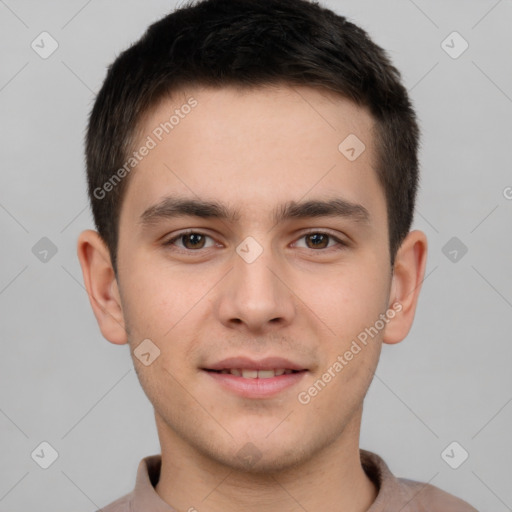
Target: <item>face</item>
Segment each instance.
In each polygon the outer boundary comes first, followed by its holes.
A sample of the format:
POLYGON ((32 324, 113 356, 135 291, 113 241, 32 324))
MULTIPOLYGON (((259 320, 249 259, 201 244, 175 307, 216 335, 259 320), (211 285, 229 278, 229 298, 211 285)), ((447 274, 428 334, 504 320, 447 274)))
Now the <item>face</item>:
POLYGON ((385 196, 376 176, 372 116, 351 102, 311 88, 285 86, 250 90, 195 88, 165 100, 144 118, 138 146, 152 146, 132 172, 120 215, 118 258, 118 283, 122 312, 132 352, 145 340, 146 364, 132 357, 142 386, 154 407, 160 437, 176 438, 199 453, 228 466, 268 472, 285 468, 312 458, 354 428, 361 415, 362 402, 379 359, 382 336, 392 319, 391 275, 385 196), (175 113, 172 128, 164 124, 175 113))

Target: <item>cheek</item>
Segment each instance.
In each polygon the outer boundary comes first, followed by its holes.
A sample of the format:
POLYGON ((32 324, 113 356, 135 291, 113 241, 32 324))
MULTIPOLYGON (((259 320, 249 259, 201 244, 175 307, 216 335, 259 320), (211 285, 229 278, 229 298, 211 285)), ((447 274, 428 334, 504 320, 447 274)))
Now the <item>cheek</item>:
MULTIPOLYGON (((365 264, 353 265, 338 272, 336 278, 330 281, 329 285, 323 288, 323 293, 317 291, 313 297, 316 303, 310 306, 329 328, 329 335, 322 340, 322 362, 319 379, 327 384, 315 404, 320 407, 329 407, 335 403, 340 415, 356 408, 366 393, 378 363, 381 347, 383 331, 375 328, 375 324, 386 310, 388 297, 388 283, 383 276, 382 269, 374 262, 365 264)), ((320 388, 324 385, 319 383, 320 388)))
POLYGON ((374 265, 351 265, 332 274, 329 279, 325 279, 322 286, 309 292, 308 306, 314 311, 335 334, 342 344, 347 340, 373 324, 386 309, 388 298, 388 283, 383 279, 382 272, 374 265))
POLYGON ((154 262, 136 262, 135 258, 131 269, 126 269, 130 285, 124 290, 123 305, 125 320, 129 328, 129 341, 133 351, 143 339, 150 339, 160 351, 157 359, 148 367, 142 367, 134 354, 134 364, 139 367, 139 377, 144 388, 151 390, 153 394, 158 394, 158 382, 165 382, 171 387, 176 384, 171 376, 175 376, 180 381, 188 377, 187 372, 196 365, 194 360, 195 348, 199 342, 201 321, 197 315, 204 315, 205 297, 210 286, 207 280, 195 280, 193 275, 177 271, 170 265, 159 265, 154 262))
POLYGON ((129 268, 125 268, 126 277, 122 278, 129 284, 123 289, 124 294, 123 307, 127 322, 138 336, 151 337, 163 340, 172 335, 173 332, 190 313, 207 291, 206 282, 194 281, 193 277, 173 270, 171 266, 161 265, 156 265, 155 261, 143 260, 138 261, 134 258, 133 263, 129 268))

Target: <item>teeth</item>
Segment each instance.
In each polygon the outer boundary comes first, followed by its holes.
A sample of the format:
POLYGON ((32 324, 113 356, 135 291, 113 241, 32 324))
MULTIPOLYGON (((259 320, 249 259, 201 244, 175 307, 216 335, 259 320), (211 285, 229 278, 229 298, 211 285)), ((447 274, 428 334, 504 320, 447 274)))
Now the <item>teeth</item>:
POLYGON ((293 370, 285 369, 256 370, 244 369, 231 369, 229 370, 225 369, 220 371, 221 374, 231 374, 235 376, 240 376, 244 378, 256 379, 257 378, 263 379, 270 378, 277 376, 280 376, 284 374, 289 374, 293 373, 293 370))
POLYGON ((241 371, 243 379, 244 378, 249 378, 253 379, 258 377, 258 373, 260 373, 256 370, 250 370, 242 369, 241 371))

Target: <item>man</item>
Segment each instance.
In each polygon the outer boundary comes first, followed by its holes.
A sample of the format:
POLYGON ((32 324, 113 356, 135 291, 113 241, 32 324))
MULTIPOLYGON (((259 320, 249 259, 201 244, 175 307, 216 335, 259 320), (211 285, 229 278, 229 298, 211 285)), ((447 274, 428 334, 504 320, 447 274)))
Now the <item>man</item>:
POLYGON ((382 343, 400 343, 411 329, 426 264, 427 242, 422 231, 410 231, 418 182, 418 125, 399 74, 385 54, 361 29, 319 5, 302 0, 208 0, 186 5, 151 26, 141 40, 119 56, 110 68, 90 116, 86 145, 89 192, 97 231, 84 231, 79 238, 78 253, 91 304, 104 337, 114 344, 129 344, 138 378, 153 407, 162 453, 141 460, 134 491, 102 509, 107 512, 174 511, 226 512, 243 509, 266 511, 475 511, 470 505, 432 486, 394 477, 380 456, 358 448, 363 401, 378 363, 382 343))

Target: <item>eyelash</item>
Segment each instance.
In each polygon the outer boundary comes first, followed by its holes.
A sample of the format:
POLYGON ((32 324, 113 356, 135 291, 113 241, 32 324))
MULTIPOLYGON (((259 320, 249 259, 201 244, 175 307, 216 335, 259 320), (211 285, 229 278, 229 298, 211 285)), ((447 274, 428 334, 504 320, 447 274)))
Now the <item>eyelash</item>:
MULTIPOLYGON (((338 245, 321 249, 305 248, 311 251, 320 252, 328 252, 342 250, 350 245, 327 231, 312 230, 303 234, 298 240, 310 235, 316 234, 327 235, 329 239, 335 241, 338 245)), ((184 236, 194 234, 203 236, 213 240, 213 237, 199 231, 187 230, 176 235, 163 243, 163 247, 172 247, 176 241, 180 240, 184 236)), ((207 248, 193 249, 179 248, 174 249, 178 252, 190 254, 195 253, 199 253, 204 250, 210 249, 211 247, 207 248)))

